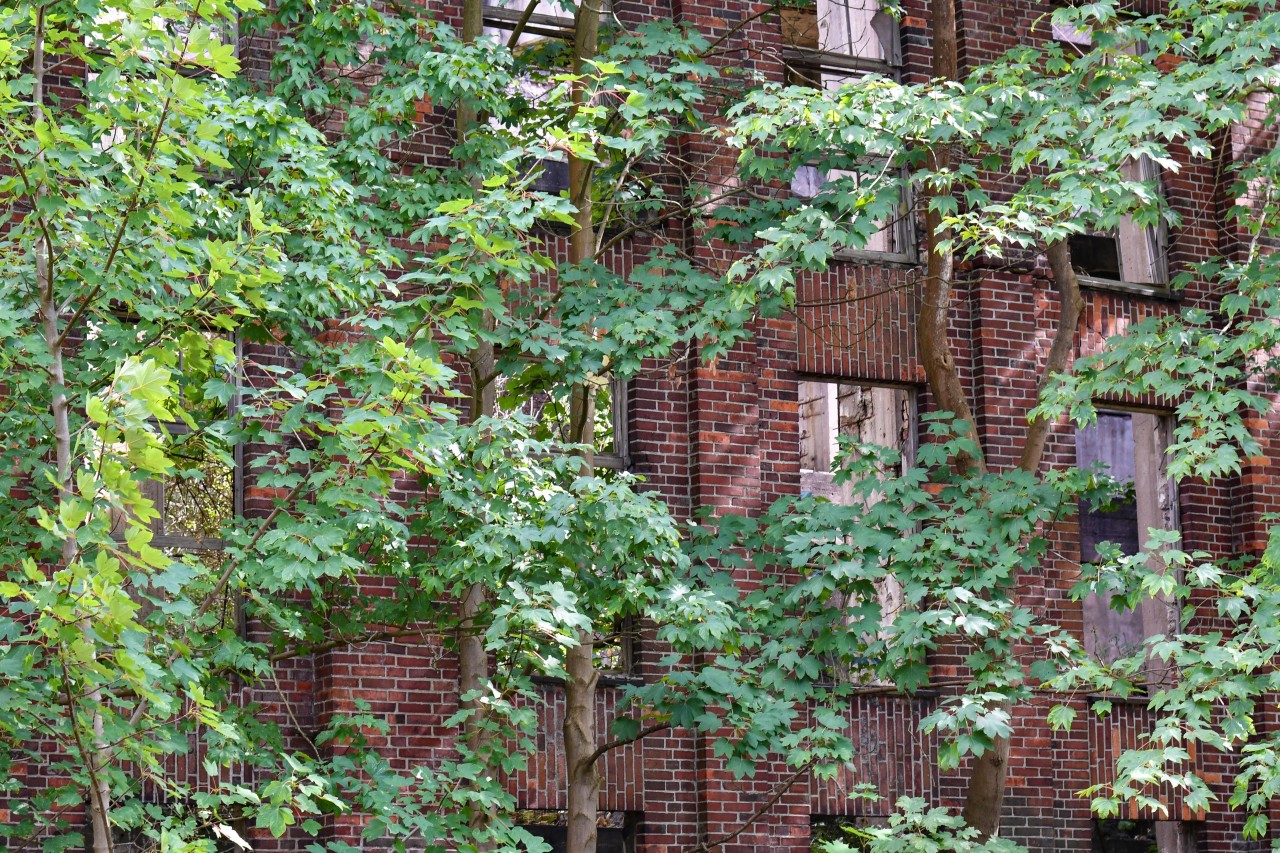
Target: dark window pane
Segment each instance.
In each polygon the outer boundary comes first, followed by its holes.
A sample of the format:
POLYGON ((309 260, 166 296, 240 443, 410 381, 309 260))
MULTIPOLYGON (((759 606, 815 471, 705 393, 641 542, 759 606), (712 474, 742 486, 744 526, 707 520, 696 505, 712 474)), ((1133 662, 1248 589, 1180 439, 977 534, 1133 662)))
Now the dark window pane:
POLYGON ((1069 238, 1073 267, 1078 274, 1093 277, 1117 281, 1121 279, 1120 261, 1116 238, 1112 235, 1080 234, 1069 238))
POLYGON ((546 159, 540 161, 541 169, 534 181, 533 188, 538 191, 549 193, 563 192, 569 190, 569 167, 567 161, 546 159))

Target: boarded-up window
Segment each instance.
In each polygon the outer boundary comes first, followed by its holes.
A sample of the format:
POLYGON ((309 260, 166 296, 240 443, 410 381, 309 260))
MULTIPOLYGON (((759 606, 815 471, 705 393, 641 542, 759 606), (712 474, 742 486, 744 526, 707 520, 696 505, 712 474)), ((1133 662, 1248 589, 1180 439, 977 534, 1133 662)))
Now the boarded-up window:
MULTIPOLYGON (((1116 482, 1109 501, 1099 507, 1083 501, 1080 507, 1081 562, 1097 561, 1101 542, 1113 543, 1125 554, 1137 554, 1147 542, 1149 529, 1174 529, 1176 525, 1176 501, 1165 467, 1168 427, 1167 418, 1147 413, 1100 412, 1095 424, 1077 431, 1077 464, 1084 469, 1098 468, 1116 482)), ((1137 652, 1146 637, 1169 631, 1168 605, 1154 600, 1134 609, 1114 609, 1109 593, 1094 593, 1084 599, 1084 645, 1089 654, 1108 662, 1137 652)))

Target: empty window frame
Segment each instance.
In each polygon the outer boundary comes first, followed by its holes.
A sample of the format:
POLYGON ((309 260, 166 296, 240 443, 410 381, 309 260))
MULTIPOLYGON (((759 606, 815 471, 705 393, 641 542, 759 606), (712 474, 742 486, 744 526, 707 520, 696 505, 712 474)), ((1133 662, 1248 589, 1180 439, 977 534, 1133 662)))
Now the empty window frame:
MULTIPOLYGON (((850 483, 836 484, 833 469, 838 456, 840 438, 896 449, 901 454, 898 469, 884 474, 900 473, 913 463, 916 438, 916 408, 914 391, 902 387, 811 380, 799 382, 800 486, 802 495, 820 496, 839 504, 850 505, 856 500, 850 483)), ((894 577, 885 577, 876 587, 883 623, 888 623, 903 606, 902 587, 894 577)), ((873 673, 844 661, 828 661, 827 668, 830 677, 837 682, 867 683, 876 681, 873 673)), ((833 599, 834 606, 843 607, 849 603, 842 595, 833 599)))
MULTIPOLYGON (((520 388, 526 377, 503 377, 497 379, 500 414, 520 412, 535 422, 534 437, 545 441, 571 443, 570 397, 568 388, 520 388)), ((593 385, 595 402, 593 429, 594 463, 597 468, 624 470, 628 465, 626 384, 615 380, 599 379, 593 385)))
POLYGON ((784 60, 788 67, 789 81, 796 85, 809 85, 818 88, 835 88, 870 73, 892 75, 901 62, 897 24, 882 8, 879 0, 814 0, 811 4, 780 10, 784 60))
MULTIPOLYGON (((874 257, 902 261, 911 260, 915 246, 915 237, 911 222, 910 201, 905 190, 899 188, 895 213, 890 220, 872 223, 876 229, 869 236, 861 249, 840 249, 835 254, 835 258, 846 259, 862 257, 874 257)), ((792 177, 791 193, 799 198, 814 199, 837 182, 852 183, 851 189, 861 186, 862 181, 870 179, 869 174, 843 170, 824 171, 813 165, 800 166, 792 177)), ((880 161, 878 165, 885 171, 891 168, 887 161, 880 161)))
POLYGON ((616 620, 613 624, 597 634, 593 650, 593 662, 595 667, 602 675, 618 678, 625 678, 633 676, 638 635, 637 621, 631 617, 624 617, 616 620))
MULTIPOLYGON (((569 189, 569 166, 567 157, 561 152, 554 152, 535 161, 529 160, 525 161, 526 165, 536 168, 532 186, 534 190, 550 194, 567 193, 569 189)), ((551 92, 554 84, 550 78, 534 78, 530 76, 521 76, 508 92, 513 101, 522 100, 536 108, 551 92)), ((505 125, 496 118, 491 118, 490 123, 495 129, 516 130, 511 126, 505 125)), ((550 144, 550 139, 543 139, 543 145, 550 144)), ((535 130, 535 136, 539 131, 535 130)))
POLYGON ((836 486, 833 470, 841 436, 855 441, 894 448, 900 452, 903 465, 909 465, 914 452, 916 418, 914 392, 907 388, 850 382, 805 380, 798 383, 798 402, 800 437, 800 469, 802 494, 823 496, 837 503, 849 504, 853 499, 849 486, 836 486))
MULTIPOLYGON (((815 0, 811 6, 781 9, 784 55, 791 84, 832 90, 872 73, 894 76, 901 62, 896 21, 882 10, 878 0, 815 0)), ((915 244, 909 217, 909 197, 902 191, 896 205, 898 213, 889 220, 880 223, 861 249, 838 252, 836 257, 855 257, 864 254, 909 260, 915 244)), ((798 168, 790 183, 793 196, 811 199, 819 195, 828 184, 838 180, 860 180, 856 172, 841 170, 823 170, 812 164, 798 168)), ((888 170, 890 164, 885 160, 874 163, 888 170)))
MULTIPOLYGON (((509 34, 520 28, 516 46, 520 48, 538 44, 551 39, 571 41, 575 30, 575 12, 579 5, 578 0, 484 0, 484 32, 505 42, 509 39, 509 34)), ((599 7, 599 11, 602 16, 611 14, 610 0, 588 0, 599 7)))
MULTIPOLYGON (((1168 283, 1167 248, 1168 238, 1166 224, 1141 225, 1126 215, 1112 231, 1074 235, 1069 240, 1074 270, 1091 281, 1104 283, 1117 282, 1164 289, 1168 283)), ((1125 179, 1153 184, 1159 191, 1160 185, 1159 167, 1149 158, 1144 156, 1129 161, 1123 168, 1125 179)))
MULTIPOLYGON (((1096 561, 1100 542, 1114 543, 1126 554, 1138 553, 1146 543, 1148 529, 1177 529, 1176 494, 1166 469, 1165 455, 1171 426, 1169 417, 1150 413, 1099 411, 1096 424, 1077 430, 1076 442, 1077 464, 1081 469, 1099 468, 1117 482, 1110 502, 1098 508, 1083 500, 1079 508, 1081 562, 1096 561)), ((1170 624, 1171 612, 1166 601, 1149 600, 1135 609, 1113 610, 1108 592, 1088 594, 1083 603, 1085 650, 1097 659, 1109 662, 1139 652, 1145 638, 1177 627, 1170 624)))
MULTIPOLYGON (((150 522, 152 537, 150 545, 175 558, 191 556, 212 570, 220 568, 225 560, 225 542, 220 536, 226 525, 243 512, 242 448, 220 449, 212 446, 206 433, 192 430, 183 422, 166 422, 163 428, 168 437, 165 450, 174 467, 170 474, 145 480, 140 486, 141 492, 152 504, 155 515, 150 522)), ((221 624, 242 627, 239 597, 228 588, 215 603, 213 611, 221 616, 221 624)), ((117 511, 113 518, 113 536, 123 541, 125 517, 117 511)), ((225 378, 239 388, 239 369, 233 364, 225 368, 225 378)), ((204 411, 207 419, 218 419, 226 413, 220 404, 216 405, 216 411, 204 411)), ((235 351, 235 363, 242 361, 238 342, 235 351)), ((210 338, 221 337, 215 333, 207 333, 210 338)))
MULTIPOLYGON (((194 839, 212 840, 211 853, 241 853, 245 848, 239 845, 249 833, 247 822, 243 820, 234 820, 228 823, 221 823, 214 819, 194 817, 197 810, 188 803, 176 807, 170 802, 160 799, 138 803, 142 811, 151 818, 150 829, 158 834, 162 824, 167 818, 188 818, 187 830, 194 830, 194 839)), ((158 838, 153 838, 141 829, 124 829, 113 825, 111 829, 112 853, 161 853, 165 847, 158 838)), ((93 823, 90 804, 86 802, 84 818, 85 838, 84 852, 89 853, 94 850, 93 823)))
MULTIPOLYGON (((1168 286, 1168 227, 1163 221, 1153 225, 1141 225, 1126 215, 1113 230, 1071 236, 1069 242, 1074 270, 1092 283, 1110 284, 1121 283, 1163 290, 1168 286)), ((1162 187, 1160 169, 1154 161, 1145 155, 1128 160, 1120 169, 1127 180, 1150 183, 1160 192, 1162 187)), ((1093 46, 1093 33, 1089 27, 1076 27, 1054 21, 1051 25, 1053 39, 1087 51, 1093 46)), ((1123 52, 1135 54, 1145 49, 1145 44, 1130 44, 1123 52)))
POLYGON ((833 842, 842 842, 854 850, 866 850, 868 839, 865 832, 869 827, 886 825, 888 821, 884 817, 864 816, 810 815, 810 849, 816 853, 827 850, 827 845, 833 842))
POLYGON ((1185 822, 1168 820, 1136 820, 1100 819, 1094 821, 1091 853, 1196 853, 1198 848, 1194 826, 1185 822))
MULTIPOLYGON (((636 837, 641 815, 633 812, 600 811, 597 823, 597 853, 633 853, 636 849, 636 837)), ((516 812, 516 822, 521 828, 550 845, 552 853, 565 853, 567 849, 567 812, 559 810, 525 809, 516 812)))

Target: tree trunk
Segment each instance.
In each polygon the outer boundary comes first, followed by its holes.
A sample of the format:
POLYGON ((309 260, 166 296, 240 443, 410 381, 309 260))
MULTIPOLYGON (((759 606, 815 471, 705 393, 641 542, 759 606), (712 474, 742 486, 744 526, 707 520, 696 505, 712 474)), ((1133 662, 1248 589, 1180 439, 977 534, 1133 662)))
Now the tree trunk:
MULTIPOLYGON (((579 631, 579 645, 567 651, 565 692, 566 704, 563 733, 568 781, 567 806, 568 814, 567 853, 595 853, 597 845, 598 804, 601 781, 597 771, 598 734, 595 721, 596 688, 600 677, 594 666, 594 634, 590 631, 579 631)), ((594 163, 571 155, 568 160, 570 199, 574 207, 575 228, 570 241, 570 263, 579 264, 594 260, 596 245, 591 186, 594 163)), ((598 0, 580 0, 575 15, 573 51, 573 73, 580 76, 591 71, 587 63, 598 51, 600 8, 598 0)), ((571 392, 570 421, 573 440, 586 447, 582 461, 583 475, 591 475, 593 468, 594 389, 590 382, 575 384, 571 392)), ((572 92, 574 111, 586 102, 588 93, 583 83, 577 82, 572 92)))
MULTIPOLYGON (((928 386, 933 395, 937 410, 951 413, 966 425, 966 432, 977 448, 980 444, 972 410, 956 366, 948 332, 951 309, 954 272, 954 257, 951 251, 940 252, 937 248, 953 237, 950 229, 943 226, 941 214, 932 208, 931 201, 943 194, 943 189, 926 185, 922 196, 925 204, 927 263, 916 330, 918 347, 928 386)), ((955 0, 931 0, 934 78, 956 80, 958 70, 955 0)), ((953 157, 950 148, 940 147, 929 151, 928 168, 935 173, 943 173, 951 169, 953 157)), ((960 454, 956 461, 961 470, 981 469, 984 463, 979 449, 973 454, 960 454)))
MULTIPOLYGON (((470 585, 460 605, 456 639, 459 661, 459 697, 471 696, 460 700, 460 707, 470 712, 461 725, 463 741, 483 767, 483 775, 496 779, 498 769, 492 765, 489 752, 491 736, 487 707, 480 698, 491 682, 489 658, 480 621, 488 595, 486 585, 477 582, 470 585)), ((492 342, 481 339, 468 355, 471 381, 470 417, 473 421, 496 414, 495 354, 492 342)), ((464 0, 461 36, 464 42, 473 43, 482 35, 484 0, 464 0)), ((457 142, 461 145, 478 122, 479 116, 473 105, 465 98, 459 98, 456 106, 457 142)), ((495 807, 481 808, 473 805, 468 827, 478 836, 486 836, 497 818, 495 807)), ((496 848, 494 842, 476 840, 475 847, 482 853, 496 848)), ((473 188, 478 190, 481 176, 475 172, 469 177, 473 188)), ((492 328, 493 317, 486 313, 481 326, 492 328)))
POLYGON ((593 655, 593 634, 589 631, 579 631, 579 646, 568 650, 566 658, 567 681, 565 687, 566 710, 563 731, 566 764, 569 774, 567 803, 568 807, 567 850, 571 853, 594 853, 597 846, 598 803, 601 781, 596 768, 597 733, 595 719, 595 697, 599 675, 594 666, 593 655))
MULTIPOLYGON (((1070 363, 1076 331, 1084 305, 1077 276, 1072 265, 1068 243, 1058 241, 1046 246, 1046 255, 1058 293, 1060 316, 1037 395, 1037 399, 1054 376, 1067 370, 1070 363)), ((1038 417, 1030 423, 1019 465, 1020 470, 1033 474, 1039 469, 1051 424, 1045 417, 1038 417)))
MULTIPOLYGON (((940 188, 926 186, 927 267, 917 325, 917 342, 928 385, 938 410, 950 412, 966 425, 966 432, 976 448, 973 454, 960 453, 955 461, 961 471, 984 471, 985 464, 971 406, 958 371, 948 336, 954 272, 954 256, 951 250, 940 251, 940 247, 952 238, 952 232, 942 224, 942 216, 928 203, 944 191, 940 188)), ((1007 738, 996 738, 991 749, 973 760, 963 813, 966 824, 978 830, 983 838, 997 836, 1006 785, 1009 743, 1007 738)), ((932 0, 933 74, 937 79, 954 80, 958 77, 957 35, 955 0, 932 0)), ((942 147, 930 151, 928 166, 934 173, 944 173, 952 168, 953 160, 950 148, 942 147)), ((1010 712, 1007 702, 1002 708, 1010 712)))
MULTIPOLYGON (((60 325, 59 310, 52 266, 53 248, 50 244, 48 224, 40 216, 39 231, 34 248, 39 312, 49 357, 50 409, 54 430, 58 500, 64 501, 72 499, 72 440, 70 428, 69 402, 66 395, 64 360, 65 340, 60 325)), ((112 853, 113 847, 108 816, 110 805, 110 788, 100 769, 108 748, 104 741, 102 716, 95 706, 102 696, 95 689, 88 697, 95 707, 91 721, 92 743, 88 750, 76 735, 89 780, 89 806, 93 852, 112 853)), ((37 6, 32 51, 32 126, 43 120, 45 63, 44 47, 45 27, 45 6, 37 6)), ((77 560, 77 543, 73 532, 69 531, 61 545, 61 562, 65 568, 77 560)), ((71 687, 67 684, 68 711, 73 729, 78 729, 71 687)), ((35 206, 38 211, 46 192, 43 180, 36 190, 35 206)), ((81 627, 88 643, 93 644, 90 625, 81 627)), ((36 157, 44 161, 44 152, 42 147, 36 157)))

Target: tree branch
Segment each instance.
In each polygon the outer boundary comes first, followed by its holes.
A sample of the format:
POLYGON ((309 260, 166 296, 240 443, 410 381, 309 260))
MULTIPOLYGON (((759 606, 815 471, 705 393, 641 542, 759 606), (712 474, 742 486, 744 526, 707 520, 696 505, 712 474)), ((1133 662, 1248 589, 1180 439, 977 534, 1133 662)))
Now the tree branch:
POLYGON ((694 848, 691 853, 706 853, 731 841, 741 835, 757 820, 770 810, 791 787, 795 782, 811 769, 817 760, 812 758, 776 787, 772 795, 735 830, 714 841, 704 841, 694 848))
MULTIPOLYGON (((1077 276, 1071 262, 1069 246, 1065 241, 1055 241, 1047 246, 1046 252, 1059 296, 1060 318, 1037 392, 1037 402, 1054 377, 1067 370, 1081 313, 1084 305, 1077 276)), ((1050 420, 1043 416, 1037 416, 1030 422, 1025 443, 1018 468, 1031 474, 1038 470, 1051 426, 1050 420)))
POLYGON ((586 759, 588 763, 594 763, 607 752, 636 742, 652 734, 672 728, 671 723, 667 722, 652 725, 641 729, 637 734, 629 738, 619 738, 605 743, 596 748, 586 759))

